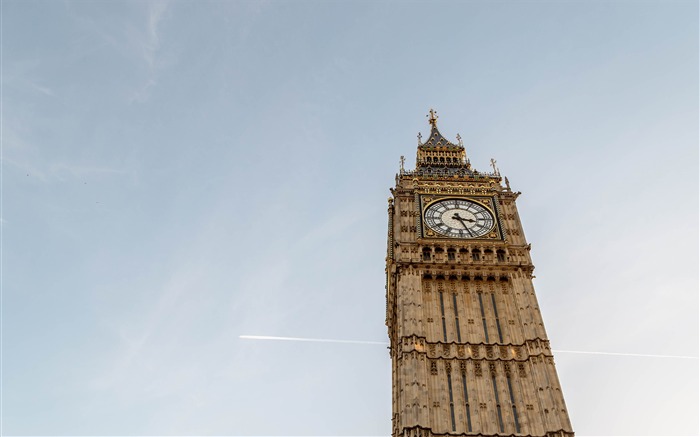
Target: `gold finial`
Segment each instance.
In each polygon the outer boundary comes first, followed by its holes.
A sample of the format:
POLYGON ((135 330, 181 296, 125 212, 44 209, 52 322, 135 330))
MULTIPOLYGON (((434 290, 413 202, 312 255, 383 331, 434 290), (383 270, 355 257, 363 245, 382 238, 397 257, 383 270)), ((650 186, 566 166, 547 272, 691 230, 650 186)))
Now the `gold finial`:
POLYGON ((405 158, 406 157, 402 156, 400 158, 400 173, 403 174, 405 170, 404 171, 405 158))
POLYGON ((436 111, 435 111, 431 108, 428 115, 425 116, 429 117, 429 122, 432 127, 435 128, 437 127, 436 124, 438 116, 437 115, 436 111))

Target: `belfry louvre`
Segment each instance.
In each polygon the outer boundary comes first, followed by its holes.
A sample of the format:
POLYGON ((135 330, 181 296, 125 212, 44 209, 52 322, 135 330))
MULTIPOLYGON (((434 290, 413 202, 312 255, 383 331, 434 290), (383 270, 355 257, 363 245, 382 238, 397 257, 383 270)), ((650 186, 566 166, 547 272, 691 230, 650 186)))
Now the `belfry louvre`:
POLYGON ((532 282, 534 268, 515 203, 520 193, 512 191, 507 178, 502 178, 492 159, 493 172, 478 172, 471 166, 459 135, 456 144, 445 139, 437 129, 437 116, 432 109, 429 116, 431 131, 425 142, 419 137, 415 170, 406 170, 401 166, 388 206, 387 289, 387 323, 392 363, 392 437, 468 436, 574 436, 532 282))

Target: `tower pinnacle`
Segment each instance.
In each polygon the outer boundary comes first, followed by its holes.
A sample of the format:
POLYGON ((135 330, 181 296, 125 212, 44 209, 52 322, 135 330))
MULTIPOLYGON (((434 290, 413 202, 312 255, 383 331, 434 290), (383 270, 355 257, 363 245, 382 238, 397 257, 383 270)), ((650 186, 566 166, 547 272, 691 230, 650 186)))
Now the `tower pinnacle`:
POLYGON ((436 112, 431 108, 427 117, 429 117, 429 124, 434 128, 438 127, 436 125, 438 116, 436 112))

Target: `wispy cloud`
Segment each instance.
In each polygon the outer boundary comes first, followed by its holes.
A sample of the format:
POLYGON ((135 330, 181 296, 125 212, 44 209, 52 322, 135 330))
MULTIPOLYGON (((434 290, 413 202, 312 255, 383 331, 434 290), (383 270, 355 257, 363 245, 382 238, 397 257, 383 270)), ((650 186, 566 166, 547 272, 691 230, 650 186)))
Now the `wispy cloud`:
POLYGON ((152 69, 155 64, 155 55, 160 47, 160 37, 159 30, 160 24, 168 8, 168 0, 159 0, 150 3, 149 8, 147 34, 147 39, 143 45, 144 53, 144 59, 152 69))
POLYGON ((30 81, 29 83, 32 88, 37 91, 45 95, 53 97, 55 95, 53 91, 49 88, 30 81))
POLYGON ((135 91, 131 97, 131 101, 144 102, 150 95, 150 90, 158 84, 158 71, 159 67, 158 58, 158 53, 161 47, 161 34, 160 27, 169 7, 169 0, 157 0, 148 3, 148 11, 145 32, 141 31, 136 31, 135 39, 140 56, 147 66, 148 70, 148 78, 142 86, 135 91))

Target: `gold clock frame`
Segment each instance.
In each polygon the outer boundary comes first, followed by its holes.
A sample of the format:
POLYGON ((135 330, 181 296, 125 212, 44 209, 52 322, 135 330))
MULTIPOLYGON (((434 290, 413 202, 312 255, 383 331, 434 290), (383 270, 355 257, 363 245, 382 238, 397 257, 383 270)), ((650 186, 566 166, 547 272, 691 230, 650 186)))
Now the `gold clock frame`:
POLYGON ((464 241, 501 241, 505 240, 502 230, 500 216, 495 196, 456 195, 452 194, 441 195, 427 194, 417 194, 419 198, 417 204, 419 209, 418 220, 418 229, 420 229, 420 238, 435 240, 464 241), (494 218, 494 225, 492 229, 484 235, 479 237, 468 237, 462 238, 446 236, 438 233, 429 228, 424 219, 426 211, 432 204, 449 199, 464 200, 480 204, 491 213, 494 218))

